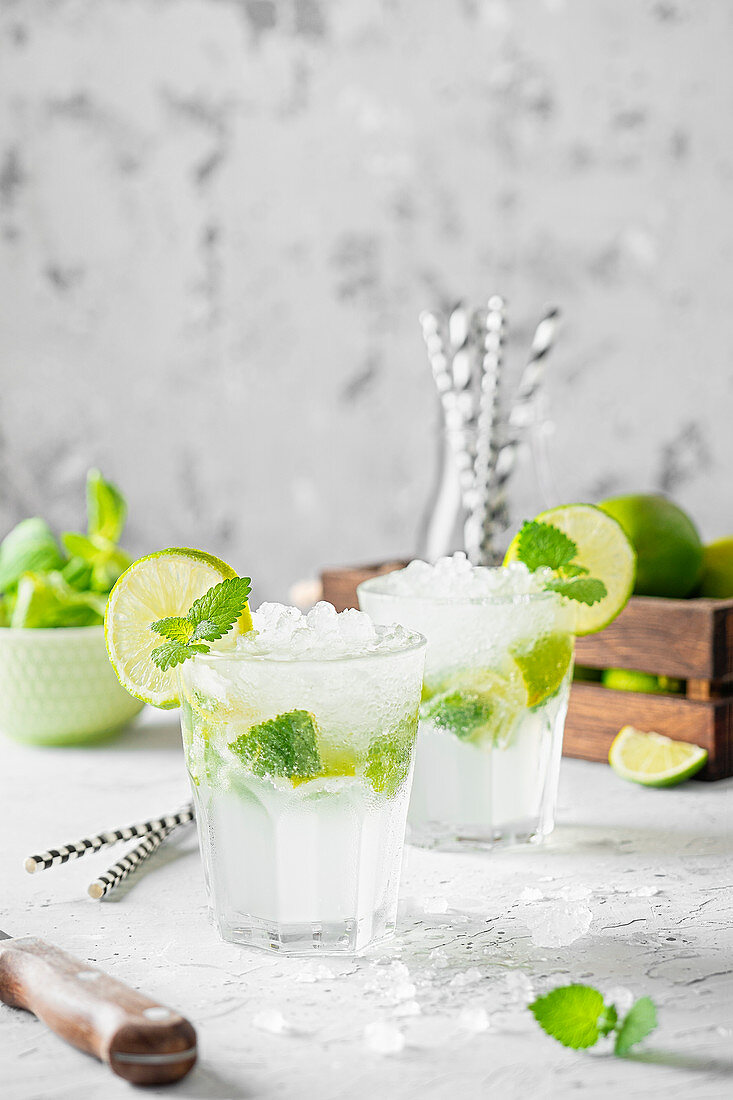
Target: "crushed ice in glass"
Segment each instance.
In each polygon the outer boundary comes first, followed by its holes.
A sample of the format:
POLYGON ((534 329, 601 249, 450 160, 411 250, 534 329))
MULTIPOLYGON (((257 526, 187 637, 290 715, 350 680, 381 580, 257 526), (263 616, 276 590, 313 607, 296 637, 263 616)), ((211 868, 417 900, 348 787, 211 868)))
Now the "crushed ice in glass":
POLYGON ((338 613, 330 603, 318 602, 306 615, 296 608, 276 603, 263 603, 252 615, 254 630, 236 637, 236 647, 239 652, 255 657, 266 656, 272 659, 333 659, 396 652, 414 645, 418 636, 397 624, 377 627, 366 613, 353 609, 338 613))
POLYGON ((421 560, 412 561, 404 569, 387 574, 379 578, 378 589, 396 595, 435 598, 473 598, 490 597, 503 599, 531 595, 543 591, 549 570, 542 570, 532 573, 523 563, 514 562, 505 567, 477 567, 472 565, 462 551, 439 559, 433 565, 421 560))

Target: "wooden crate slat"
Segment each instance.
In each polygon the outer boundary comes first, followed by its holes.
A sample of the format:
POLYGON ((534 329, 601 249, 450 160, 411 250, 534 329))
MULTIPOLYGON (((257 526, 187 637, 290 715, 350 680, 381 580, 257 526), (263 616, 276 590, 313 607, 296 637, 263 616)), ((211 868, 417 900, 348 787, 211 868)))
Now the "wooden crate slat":
POLYGON ((713 780, 733 774, 733 699, 699 702, 685 698, 618 691, 594 684, 576 683, 572 686, 563 750, 565 755, 606 762, 612 740, 623 726, 629 724, 646 731, 655 731, 673 739, 692 742, 708 750, 709 761, 699 778, 713 780))
POLYGON ((672 600, 635 596, 615 621, 599 634, 577 639, 576 660, 578 664, 601 668, 619 667, 685 679, 721 680, 733 677, 733 600, 672 600))

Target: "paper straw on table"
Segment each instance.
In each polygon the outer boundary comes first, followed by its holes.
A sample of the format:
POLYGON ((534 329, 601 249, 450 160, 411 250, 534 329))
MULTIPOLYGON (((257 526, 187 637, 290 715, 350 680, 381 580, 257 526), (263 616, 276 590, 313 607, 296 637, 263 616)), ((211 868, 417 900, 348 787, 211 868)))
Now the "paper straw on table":
POLYGON ((104 847, 126 840, 171 828, 192 820, 194 815, 192 803, 188 803, 180 810, 172 814, 131 825, 120 829, 108 831, 48 850, 40 854, 29 856, 25 861, 25 868, 30 874, 80 858, 88 853, 97 851, 104 847))
POLYGON ((144 838, 140 844, 126 854, 93 882, 88 887, 88 895, 97 901, 112 891, 130 874, 137 870, 160 846, 175 829, 186 822, 182 822, 171 826, 152 831, 144 838))

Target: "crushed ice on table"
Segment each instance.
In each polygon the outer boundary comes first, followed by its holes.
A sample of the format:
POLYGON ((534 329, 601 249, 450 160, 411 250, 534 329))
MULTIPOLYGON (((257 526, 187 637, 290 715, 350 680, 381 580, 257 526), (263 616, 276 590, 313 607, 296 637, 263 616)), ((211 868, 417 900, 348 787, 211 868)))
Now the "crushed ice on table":
POLYGON ((632 1007, 635 999, 633 992, 627 988, 618 986, 620 987, 612 987, 604 991, 604 1001, 615 1006, 620 1020, 622 1020, 632 1007))
POLYGON ((534 997, 534 988, 532 982, 526 974, 520 971, 511 971, 505 976, 504 987, 504 991, 507 998, 511 1004, 528 1004, 534 997))
POLYGON ((236 637, 236 645, 238 652, 256 657, 266 656, 272 659, 334 659, 400 651, 414 644, 417 635, 396 624, 377 627, 366 613, 350 608, 338 614, 330 603, 318 602, 306 615, 296 608, 276 603, 263 603, 252 615, 254 630, 236 637))
POLYGON ((463 988, 472 985, 481 980, 483 975, 479 969, 474 967, 467 970, 456 973, 450 981, 450 987, 463 988))
POLYGON ((518 917, 528 928, 533 944, 542 947, 557 947, 569 945, 587 933, 592 922, 593 914, 591 909, 577 900, 553 900, 535 903, 522 907, 518 913, 518 917))
POLYGON ((442 557, 432 564, 419 560, 412 561, 404 569, 386 574, 373 587, 385 592, 408 596, 438 598, 473 598, 490 597, 503 599, 527 596, 543 591, 549 570, 540 570, 532 574, 523 563, 514 562, 505 567, 477 567, 472 565, 462 551, 448 557, 442 557))
POLYGON ((414 999, 416 991, 415 985, 410 979, 410 974, 407 966, 398 960, 394 960, 387 963, 375 962, 371 968, 371 973, 364 986, 365 991, 376 994, 381 1003, 389 1005, 395 1005, 414 999))
POLYGON ((490 1027, 490 1020, 486 1009, 482 1006, 474 1006, 468 1005, 462 1009, 458 1017, 458 1023, 461 1028, 469 1032, 478 1033, 485 1031, 490 1027))
POLYGON ((320 962, 308 962, 295 974, 294 981, 302 983, 314 983, 327 980, 332 979, 336 976, 332 970, 326 965, 320 962))
POLYGON ((392 1015, 396 1017, 407 1017, 420 1015, 421 1011, 422 1011, 419 1003, 414 1000, 408 1000, 400 1003, 394 1007, 392 1015))
POLYGON ((384 1055, 392 1055, 400 1053, 405 1047, 405 1037, 397 1026, 385 1021, 377 1021, 367 1025, 364 1030, 364 1041, 368 1049, 376 1053, 384 1055))
POLYGON ((263 1031, 269 1032, 273 1034, 282 1034, 289 1030, 289 1026, 281 1012, 273 1008, 262 1010, 255 1015, 252 1020, 253 1026, 263 1031))

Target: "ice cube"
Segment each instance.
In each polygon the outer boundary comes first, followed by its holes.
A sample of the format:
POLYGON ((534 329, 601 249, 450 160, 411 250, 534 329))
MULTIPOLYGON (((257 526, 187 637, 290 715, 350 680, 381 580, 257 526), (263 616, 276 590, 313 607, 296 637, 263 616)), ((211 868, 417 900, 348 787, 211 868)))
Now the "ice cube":
POLYGON ((420 1005, 414 1000, 408 1000, 400 1003, 393 1009, 393 1016, 398 1017, 407 1017, 419 1015, 421 1011, 420 1005))
POLYGON ((282 1013, 278 1009, 271 1008, 262 1010, 255 1015, 252 1020, 252 1025, 260 1030, 275 1034, 281 1034, 287 1031, 289 1027, 282 1013))
POLYGON ((633 992, 627 988, 618 986, 609 988, 604 995, 605 1002, 612 1004, 616 1007, 620 1021, 627 1014, 635 1000, 633 992))
POLYGON ((453 987, 460 988, 466 987, 472 985, 481 980, 482 974, 478 968, 472 968, 458 973, 454 975, 449 984, 453 987))
POLYGON ((367 1048, 376 1053, 383 1055, 394 1055, 399 1053, 404 1049, 405 1043, 404 1035, 396 1025, 385 1021, 377 1021, 367 1025, 364 1030, 364 1040, 367 1048))
POLYGON ((521 913, 521 918, 529 930, 533 944, 542 947, 557 947, 569 945, 587 933, 592 921, 593 913, 587 905, 563 901, 540 903, 526 909, 521 913))
POLYGON ((542 891, 536 888, 527 887, 522 890, 519 896, 519 900, 524 902, 542 900, 545 896, 542 891))
POLYGON ((332 634, 338 631, 339 627, 339 621, 338 614, 334 606, 328 602, 320 601, 307 613, 305 621, 309 630, 313 630, 319 634, 332 634))
POLYGON ((534 995, 534 988, 532 983, 528 976, 520 971, 511 971, 506 975, 505 982, 505 991, 508 996, 510 1003, 515 1004, 519 1003, 525 1005, 533 999, 534 995))
POLYGON ((644 885, 630 891, 630 897, 652 897, 661 893, 660 889, 656 887, 648 885, 644 885))
POLYGON ((458 1018, 458 1022, 460 1027, 469 1032, 478 1033, 485 1031, 490 1027, 490 1022, 488 1014, 485 1008, 481 1006, 466 1006, 461 1011, 458 1018))
POLYGON ((374 645, 377 636, 374 624, 371 619, 366 613, 353 609, 347 609, 339 615, 339 628, 342 641, 351 650, 367 649, 374 645))
POLYGON ((329 967, 322 963, 315 962, 305 964, 300 972, 295 975, 295 981, 303 983, 314 983, 330 979, 334 977, 334 973, 329 967))

